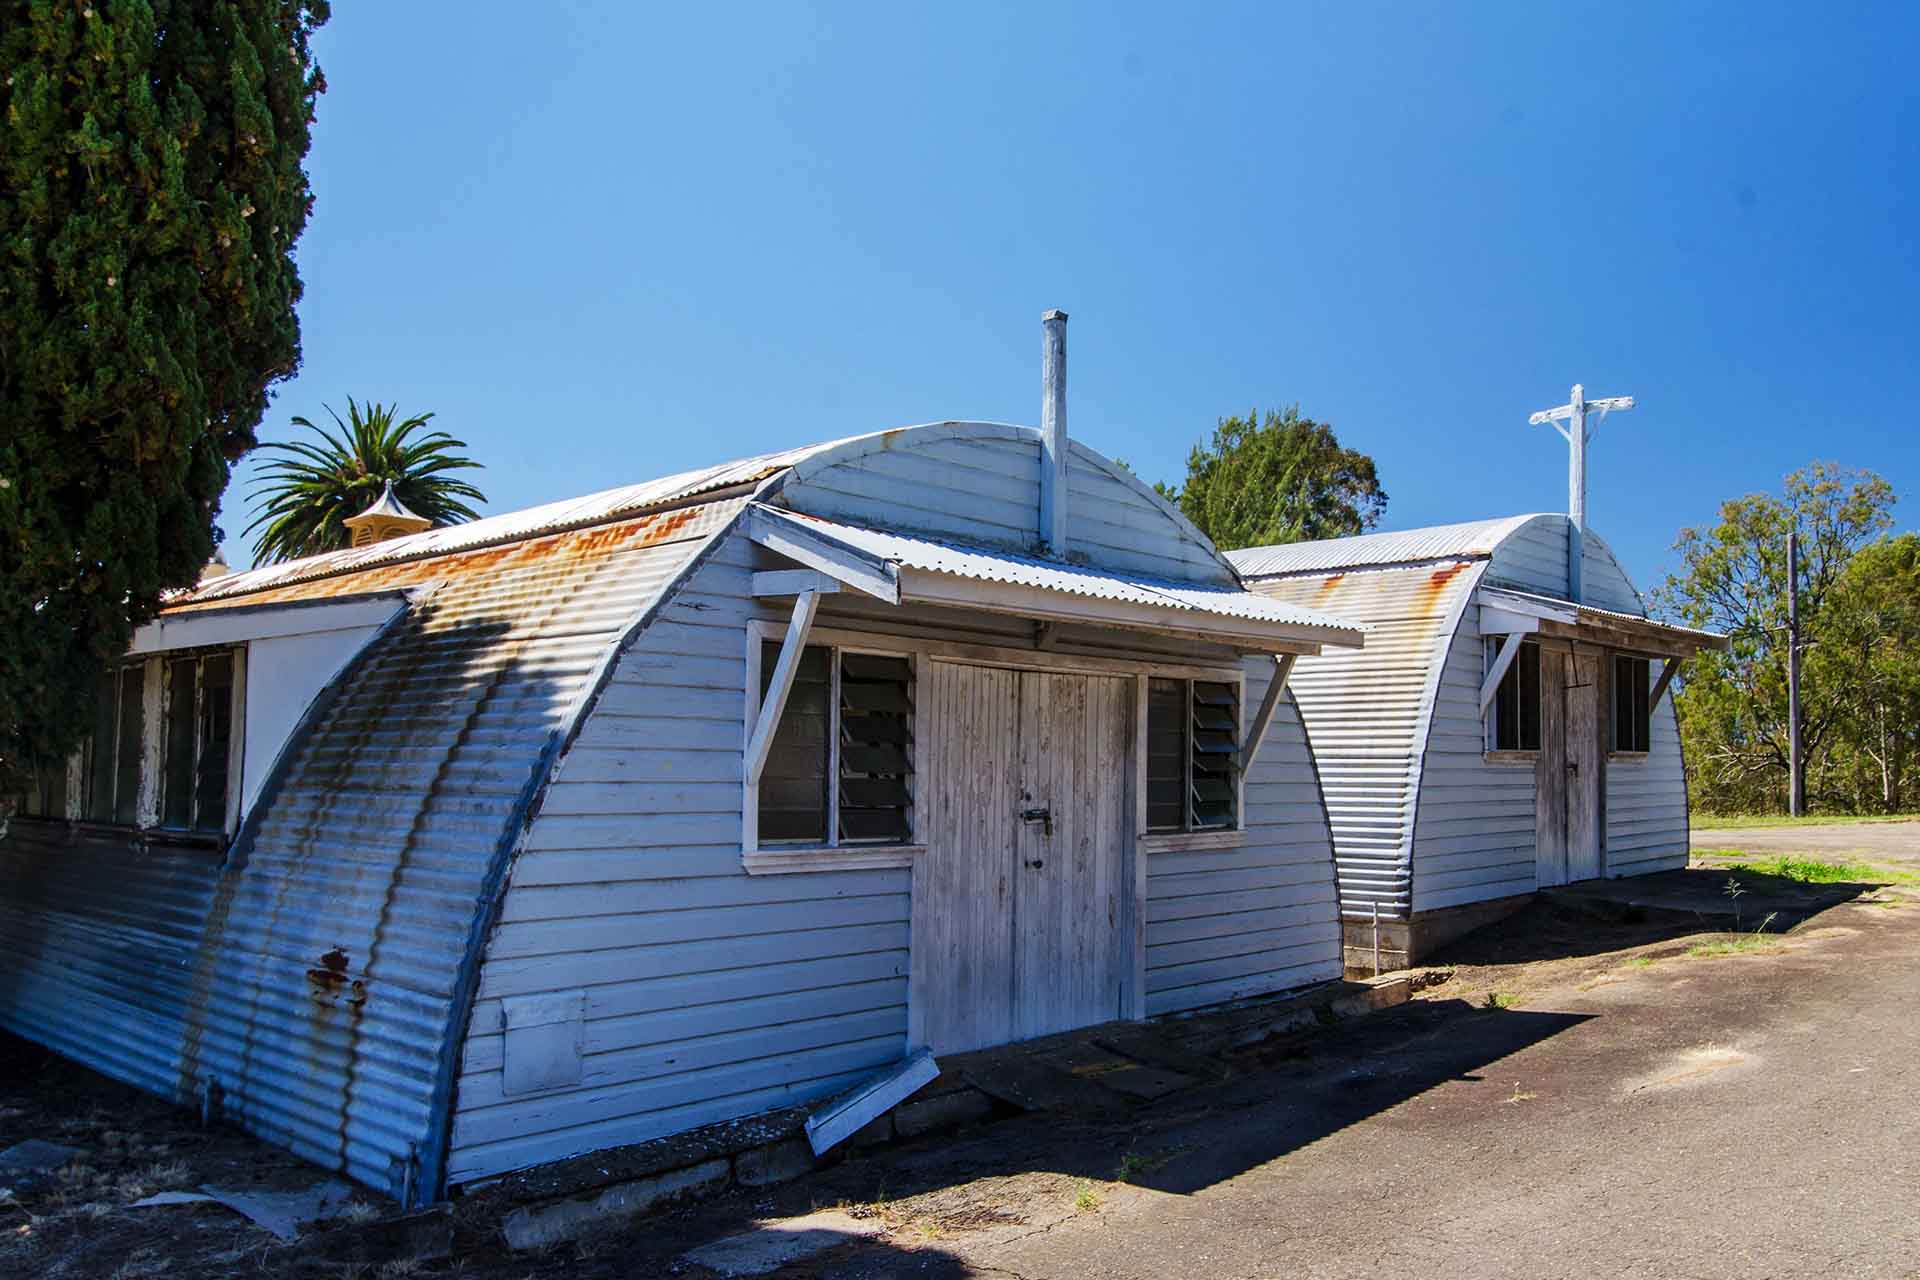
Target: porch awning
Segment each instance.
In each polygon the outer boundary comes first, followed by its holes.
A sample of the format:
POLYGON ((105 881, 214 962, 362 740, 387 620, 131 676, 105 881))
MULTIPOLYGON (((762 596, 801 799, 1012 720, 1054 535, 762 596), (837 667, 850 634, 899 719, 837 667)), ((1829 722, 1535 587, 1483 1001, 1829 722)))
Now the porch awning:
MULTIPOLYGON (((1316 654, 1323 646, 1360 647, 1364 628, 1343 620, 1238 589, 1116 573, 999 551, 848 525, 756 503, 746 515, 751 540, 841 585, 893 603, 915 603, 973 609, 1049 621, 1123 628, 1207 640, 1258 653, 1316 654)), ((806 587, 799 575, 756 574, 756 595, 794 594, 806 587)))
POLYGON ((1657 658, 1685 658, 1704 650, 1727 651, 1730 642, 1725 635, 1657 622, 1644 617, 1504 588, 1482 587, 1476 596, 1481 606, 1480 632, 1484 635, 1533 634, 1598 643, 1625 652, 1657 658))

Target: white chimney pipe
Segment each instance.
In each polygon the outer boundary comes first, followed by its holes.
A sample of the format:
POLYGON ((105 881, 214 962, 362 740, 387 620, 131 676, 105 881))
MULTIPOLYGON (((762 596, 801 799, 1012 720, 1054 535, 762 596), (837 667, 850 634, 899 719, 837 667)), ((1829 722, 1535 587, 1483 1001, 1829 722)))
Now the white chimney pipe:
POLYGON ((1067 497, 1069 448, 1066 415, 1066 313, 1056 308, 1043 313, 1043 399, 1041 423, 1040 534, 1046 550, 1053 558, 1067 558, 1067 497))

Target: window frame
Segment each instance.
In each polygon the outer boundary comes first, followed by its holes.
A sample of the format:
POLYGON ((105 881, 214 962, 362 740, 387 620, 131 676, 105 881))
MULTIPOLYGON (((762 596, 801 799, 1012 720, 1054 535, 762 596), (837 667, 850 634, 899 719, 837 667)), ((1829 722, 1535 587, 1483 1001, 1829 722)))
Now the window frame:
POLYGON ((1183 818, 1180 827, 1150 827, 1145 795, 1141 806, 1140 835, 1144 839, 1165 843, 1169 837, 1208 837, 1244 832, 1245 773, 1240 760, 1245 748, 1246 723, 1244 677, 1244 671, 1239 679, 1231 680, 1199 676, 1152 675, 1145 677, 1147 696, 1143 703, 1143 725, 1138 738, 1138 748, 1144 755, 1151 741, 1152 680, 1176 681, 1185 686, 1185 718, 1183 724, 1183 818), (1196 826, 1194 794, 1194 744, 1195 686, 1203 683, 1233 686, 1235 699, 1233 765, 1234 813, 1230 824, 1196 826))
POLYGON ((1647 758, 1651 753, 1652 683, 1656 677, 1653 667, 1654 659, 1641 655, 1616 651, 1609 655, 1611 660, 1608 670, 1609 688, 1609 732, 1608 741, 1610 758, 1629 762, 1647 758), (1623 664, 1642 673, 1629 713, 1641 735, 1641 744, 1622 746, 1619 741, 1620 717, 1619 701, 1625 689, 1634 687, 1622 679, 1623 664))
MULTIPOLYGON (((804 646, 829 651, 826 838, 823 842, 798 840, 761 843, 759 836, 759 786, 743 779, 742 854, 749 871, 778 871, 905 866, 926 847, 920 840, 928 814, 919 765, 926 720, 919 693, 925 682, 926 655, 905 642, 893 646, 884 635, 853 640, 819 627, 811 629, 804 646), (907 841, 848 841, 840 838, 841 692, 842 656, 848 654, 904 659, 910 667, 913 696, 912 726, 914 755, 912 795, 908 813, 910 835, 907 841)), ((783 645, 789 627, 784 623, 750 620, 748 624, 743 745, 751 740, 760 713, 760 692, 765 669, 762 653, 766 644, 783 645)))
MULTIPOLYGON (((913 729, 916 749, 924 752, 932 731, 928 707, 918 691, 926 689, 933 661, 955 661, 1015 670, 1120 677, 1134 682, 1132 831, 1139 862, 1135 874, 1144 875, 1146 854, 1241 847, 1247 842, 1246 770, 1237 772, 1236 826, 1188 832, 1146 832, 1146 737, 1149 678, 1159 676, 1234 684, 1239 710, 1237 736, 1244 751, 1248 718, 1256 709, 1248 706, 1246 661, 1225 665, 1101 657, 883 633, 818 622, 808 630, 807 644, 912 660, 915 689, 913 729)), ((928 778, 916 767, 912 814, 915 843, 896 845, 799 846, 784 844, 761 846, 758 842, 758 789, 742 780, 742 863, 748 874, 774 874, 825 870, 911 867, 927 846, 921 842, 929 822, 928 778)), ((784 642, 790 624, 785 618, 751 618, 746 625, 741 748, 751 741, 758 716, 763 642, 784 642)))
MULTIPOLYGON (((1487 705, 1483 717, 1483 753, 1486 759, 1496 763, 1505 761, 1531 764, 1541 752, 1545 730, 1544 701, 1544 666, 1547 650, 1538 639, 1529 637, 1521 640, 1520 647, 1487 705), (1500 746, 1500 712, 1501 692, 1510 680, 1514 681, 1517 707, 1520 694, 1521 666, 1528 648, 1534 650, 1536 711, 1534 728, 1539 737, 1532 746, 1524 745, 1525 717, 1515 731, 1516 747, 1500 746)), ((1500 649, 1508 638, 1506 633, 1482 634, 1482 680, 1490 673, 1500 649)))
MULTIPOLYGON (((138 669, 143 722, 138 741, 133 822, 91 816, 95 780, 94 735, 90 732, 67 762, 66 806, 63 814, 22 815, 29 821, 64 822, 77 829, 124 833, 171 843, 224 845, 238 829, 244 781, 247 646, 243 643, 148 651, 117 661, 109 669, 116 684, 128 672, 138 669), (167 736, 167 705, 173 664, 186 659, 196 661, 194 804, 198 803, 202 691, 200 674, 207 658, 229 657, 232 665, 228 694, 228 734, 224 807, 218 826, 170 826, 163 821, 167 736)), ((116 697, 114 737, 116 742, 114 810, 118 810, 119 762, 117 754, 124 704, 116 697)))

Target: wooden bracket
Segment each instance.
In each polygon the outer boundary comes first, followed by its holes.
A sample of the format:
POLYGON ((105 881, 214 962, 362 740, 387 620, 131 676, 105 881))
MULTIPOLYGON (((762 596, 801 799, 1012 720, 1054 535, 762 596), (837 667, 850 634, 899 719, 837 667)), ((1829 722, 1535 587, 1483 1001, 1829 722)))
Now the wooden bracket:
POLYGON ((1491 668, 1482 685, 1479 702, 1481 716, 1485 716, 1502 680, 1517 655, 1519 647, 1525 638, 1525 633, 1516 631, 1506 636, 1491 668))
POLYGON ((1662 670, 1649 697, 1649 714, 1656 709, 1682 664, 1682 659, 1678 657, 1672 657, 1662 660, 1662 670))
POLYGON ((746 784, 750 787, 757 786, 796 674, 798 665, 819 604, 819 594, 812 589, 800 593, 795 602, 792 618, 763 702, 756 717, 745 751, 746 784))
POLYGON ((1275 670, 1262 702, 1240 751, 1240 770, 1243 777, 1249 773, 1261 747, 1284 692, 1287 683, 1298 656, 1294 654, 1274 655, 1275 670))
POLYGON ((757 598, 797 595, 805 590, 822 594, 838 593, 841 589, 840 581, 825 574, 812 569, 764 571, 752 573, 751 592, 757 598))

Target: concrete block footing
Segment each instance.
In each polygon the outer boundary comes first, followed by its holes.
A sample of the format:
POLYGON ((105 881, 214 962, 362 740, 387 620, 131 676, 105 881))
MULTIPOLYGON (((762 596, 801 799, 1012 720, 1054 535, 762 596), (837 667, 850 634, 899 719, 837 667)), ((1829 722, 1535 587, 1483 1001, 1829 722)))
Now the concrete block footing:
MULTIPOLYGON (((1529 893, 1452 907, 1419 912, 1406 919, 1381 918, 1377 923, 1379 972, 1393 972, 1424 962, 1428 957, 1455 940, 1513 914, 1534 900, 1535 894, 1529 893)), ((1342 920, 1344 969, 1349 977, 1365 977, 1375 974, 1375 921, 1351 916, 1342 920)))

